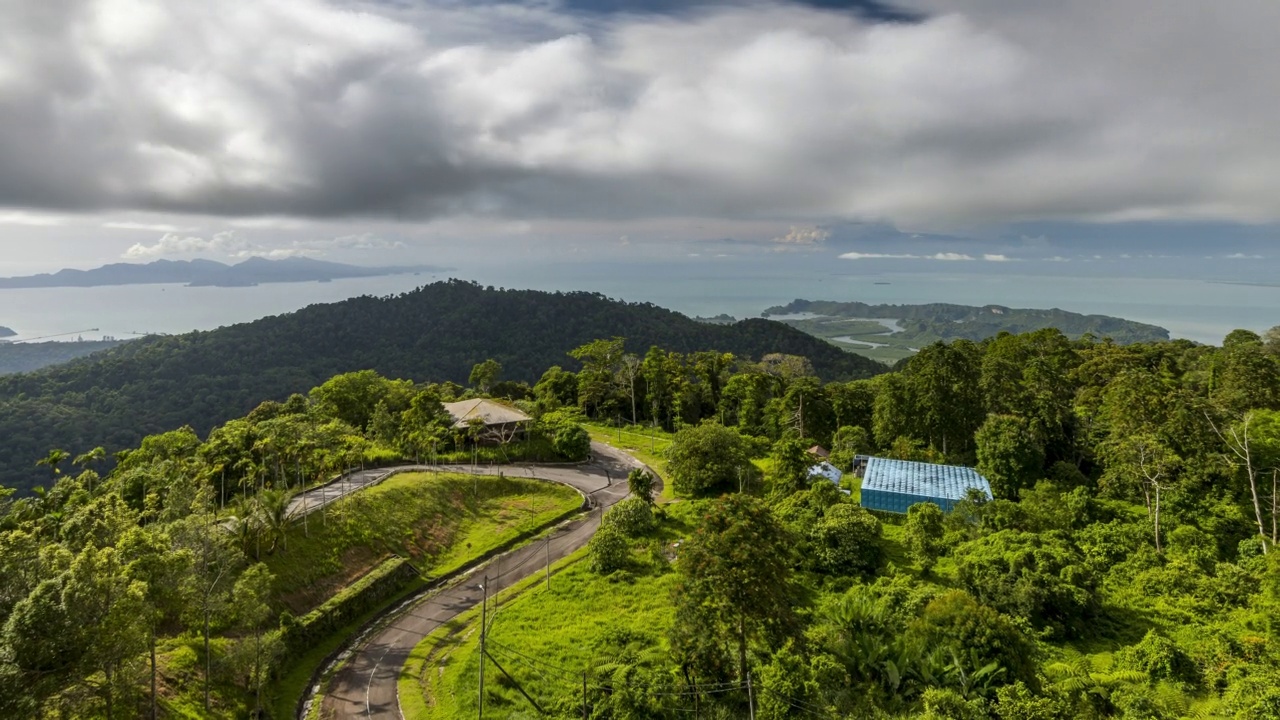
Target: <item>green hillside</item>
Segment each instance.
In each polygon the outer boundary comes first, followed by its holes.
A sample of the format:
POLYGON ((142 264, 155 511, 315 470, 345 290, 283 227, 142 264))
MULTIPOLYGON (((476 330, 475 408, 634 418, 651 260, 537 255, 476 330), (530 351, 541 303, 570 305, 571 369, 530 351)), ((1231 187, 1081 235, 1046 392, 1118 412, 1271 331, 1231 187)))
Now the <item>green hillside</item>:
POLYGON ((920 348, 933 342, 960 340, 981 341, 1004 332, 1015 334, 1053 328, 1074 340, 1089 334, 1099 339, 1108 338, 1120 344, 1169 340, 1169 332, 1165 328, 1110 316, 1081 314, 1057 309, 1025 309, 991 305, 981 307, 939 303, 912 305, 870 304, 858 302, 813 301, 798 299, 786 305, 772 307, 761 313, 766 317, 805 314, 806 317, 786 319, 787 324, 814 335, 833 341, 851 352, 885 362, 893 362, 912 355, 920 348))
POLYGON ((111 452, 137 444, 141 437, 189 424, 202 436, 218 423, 243 415, 266 399, 282 400, 343 372, 371 368, 389 377, 425 381, 466 382, 472 366, 490 357, 502 363, 505 379, 533 382, 552 364, 576 369, 577 363, 565 353, 594 339, 623 336, 630 352, 642 354, 653 345, 680 352, 714 350, 756 360, 771 352, 808 357, 819 376, 829 380, 869 377, 884 367, 779 323, 755 318, 729 326, 708 325, 651 304, 625 303, 590 293, 554 293, 486 288, 467 282, 449 280, 396 296, 357 298, 211 331, 133 341, 92 358, 30 374, 0 379, 0 485, 30 489, 41 476, 33 464, 55 446, 78 452, 101 445, 111 452))
POLYGON ((101 341, 55 342, 29 343, 0 343, 0 375, 30 372, 90 355, 119 345, 121 341, 101 341))

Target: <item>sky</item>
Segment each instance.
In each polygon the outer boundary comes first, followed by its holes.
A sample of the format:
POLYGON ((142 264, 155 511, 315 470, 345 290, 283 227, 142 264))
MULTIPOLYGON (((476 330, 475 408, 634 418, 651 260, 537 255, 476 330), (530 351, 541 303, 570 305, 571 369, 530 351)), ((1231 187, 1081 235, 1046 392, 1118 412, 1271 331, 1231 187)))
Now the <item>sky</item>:
POLYGON ((504 263, 533 259, 629 262, 729 257, 855 268, 983 268, 992 272, 1109 272, 1201 273, 1266 281, 1280 268, 1280 88, 1280 4, 1269 0, 1074 0, 1068 3, 1029 3, 1022 0, 738 0, 525 0, 270 0, 0 0, 0 275, 163 259, 308 256, 370 265, 504 263))

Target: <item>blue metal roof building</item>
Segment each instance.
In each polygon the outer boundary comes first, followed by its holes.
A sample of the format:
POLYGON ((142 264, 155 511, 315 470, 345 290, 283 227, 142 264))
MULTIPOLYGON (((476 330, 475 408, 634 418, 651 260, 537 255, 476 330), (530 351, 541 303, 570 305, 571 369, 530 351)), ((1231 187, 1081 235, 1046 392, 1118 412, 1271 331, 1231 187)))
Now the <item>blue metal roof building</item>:
POLYGON ((932 502, 945 511, 950 511, 958 501, 964 499, 971 487, 981 490, 989 500, 992 496, 989 482, 972 468, 872 457, 866 457, 861 494, 861 505, 870 509, 904 514, 911 505, 922 502, 932 502))

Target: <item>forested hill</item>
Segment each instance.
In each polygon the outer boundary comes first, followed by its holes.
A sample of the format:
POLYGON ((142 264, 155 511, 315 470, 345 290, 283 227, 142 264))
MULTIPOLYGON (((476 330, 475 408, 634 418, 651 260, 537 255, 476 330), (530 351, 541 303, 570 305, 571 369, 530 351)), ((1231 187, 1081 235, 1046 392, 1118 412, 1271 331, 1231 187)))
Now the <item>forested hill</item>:
POLYGON ((835 318, 898 319, 900 328, 920 341, 918 347, 930 341, 964 339, 980 341, 1004 331, 1016 334, 1054 327, 1073 340, 1089 333, 1099 338, 1109 337, 1120 344, 1169 340, 1169 330, 1153 325, 1104 315, 1087 315, 1056 309, 1027 309, 990 305, 981 307, 939 303, 911 305, 871 304, 856 302, 811 301, 798 299, 785 306, 772 307, 764 312, 764 316, 808 313, 835 318))
POLYGON ((34 373, 0 378, 0 485, 27 489, 46 476, 33 464, 55 446, 78 454, 101 444, 111 451, 136 445, 143 436, 189 424, 202 434, 226 419, 242 416, 262 401, 305 391, 342 372, 371 368, 391 378, 465 382, 473 365, 491 357, 502 363, 505 379, 535 381, 550 365, 577 366, 565 353, 594 339, 623 336, 628 350, 642 355, 652 345, 679 352, 716 350, 754 359, 776 352, 807 357, 823 380, 868 377, 886 368, 780 323, 755 318, 728 327, 704 324, 651 304, 627 304, 596 294, 487 289, 472 283, 448 280, 391 298, 362 297, 212 331, 137 340, 92 357, 34 373))

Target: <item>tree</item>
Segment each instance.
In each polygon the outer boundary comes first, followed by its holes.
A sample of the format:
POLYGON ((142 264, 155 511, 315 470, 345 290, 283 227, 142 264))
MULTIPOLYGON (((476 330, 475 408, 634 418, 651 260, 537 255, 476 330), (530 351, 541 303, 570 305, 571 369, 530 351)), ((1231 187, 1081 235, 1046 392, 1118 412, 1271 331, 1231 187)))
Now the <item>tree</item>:
POLYGON ((249 670, 250 688, 255 694, 255 717, 261 713, 261 689, 271 662, 271 642, 263 643, 265 629, 273 614, 269 601, 272 594, 273 576, 264 564, 258 563, 245 570, 237 580, 231 592, 231 611, 239 628, 250 634, 253 643, 249 670))
POLYGON ((944 538, 944 513, 936 504, 929 502, 915 503, 908 508, 904 528, 904 540, 910 558, 920 565, 923 573, 927 576, 938 559, 946 549, 944 538))
POLYGON ((749 458, 746 443, 737 431, 712 422, 705 422, 699 425, 684 428, 677 432, 672 443, 667 449, 668 471, 671 475, 675 492, 690 497, 703 496, 738 488, 740 482, 751 479, 756 471, 749 458))
POLYGON ((944 650, 946 655, 963 656, 978 668, 994 662, 1003 670, 1002 684, 1019 680, 1033 688, 1038 688, 1039 651, 1034 639, 1023 632, 1014 622, 991 607, 980 603, 966 592, 957 590, 949 592, 931 600, 911 626, 911 632, 923 639, 928 647, 944 650))
POLYGON ((802 440, 794 433, 788 433, 773 446, 771 471, 772 491, 779 496, 786 496, 804 489, 808 486, 809 470, 813 463, 802 440))
POLYGON ((502 373, 502 365, 495 360, 490 358, 473 366, 469 376, 469 383, 483 394, 488 394, 495 383, 497 383, 502 373))
POLYGON ((48 466, 55 476, 62 474, 58 465, 71 457, 67 451, 60 449, 53 449, 44 457, 36 462, 36 466, 48 466))
MULTIPOLYGON (((1239 420, 1220 431, 1215 423, 1214 427, 1227 451, 1222 456, 1223 462, 1235 472, 1242 472, 1249 487, 1259 537, 1267 539, 1263 516, 1260 485, 1265 476, 1280 466, 1280 411, 1248 411, 1239 420)), ((1264 542, 1263 551, 1267 553, 1267 546, 1264 542)))
POLYGON ((828 508, 813 534, 814 549, 821 567, 827 572, 834 575, 874 575, 883 563, 886 556, 881 541, 882 528, 879 520, 866 509, 847 503, 840 503, 828 508))
POLYGON ((533 388, 534 397, 539 408, 544 412, 555 410, 562 407, 576 407, 578 403, 578 379, 575 373, 564 370, 557 364, 546 370, 533 388))
POLYGON ((1099 448, 1099 453, 1107 468, 1102 478, 1105 488, 1120 490, 1137 486, 1140 490, 1149 516, 1153 521, 1155 545, 1157 552, 1162 550, 1160 520, 1162 495, 1173 483, 1181 459, 1157 437, 1151 434, 1143 433, 1110 439, 1099 448))
POLYGON ((133 685, 133 679, 124 675, 126 668, 147 647, 148 627, 145 583, 130 578, 115 548, 98 549, 90 545, 77 556, 68 572, 63 588, 61 602, 73 619, 74 632, 80 637, 76 643, 84 652, 80 659, 85 677, 102 703, 107 720, 114 718, 116 702, 124 690, 133 685), (102 680, 95 679, 100 671, 102 680))
POLYGON ((1033 436, 1025 419, 1008 415, 993 415, 988 417, 974 437, 977 447, 977 471, 989 480, 995 497, 1016 500, 1020 489, 1029 486, 1043 468, 1044 458, 1043 449, 1033 436))
POLYGON ((843 426, 837 430, 832 439, 829 460, 835 466, 845 472, 851 472, 854 459, 858 454, 869 454, 872 449, 870 434, 861 426, 843 426))
POLYGON ((628 475, 628 488, 631 495, 640 499, 645 503, 650 505, 654 504, 654 495, 658 480, 645 468, 633 468, 628 475))
POLYGON ((747 495, 735 494, 713 501, 697 530, 681 548, 677 564, 679 578, 671 596, 676 609, 676 625, 672 631, 672 650, 684 663, 693 659, 691 636, 702 635, 736 645, 739 680, 747 676, 747 646, 751 639, 768 637, 776 641, 787 634, 792 619, 790 581, 790 551, 792 539, 763 503, 747 495))
POLYGON ((599 417, 617 404, 618 376, 624 353, 624 339, 619 336, 609 340, 599 339, 583 345, 569 352, 570 356, 582 363, 582 369, 578 374, 578 399, 583 410, 591 417, 599 417))
POLYGON ((175 550, 167 533, 149 528, 133 528, 121 538, 119 545, 121 555, 126 563, 129 576, 145 585, 146 620, 148 635, 150 683, 150 708, 152 720, 158 717, 157 700, 157 674, 156 651, 158 628, 167 621, 177 619, 183 610, 185 600, 181 591, 183 581, 193 561, 188 550, 175 550))

